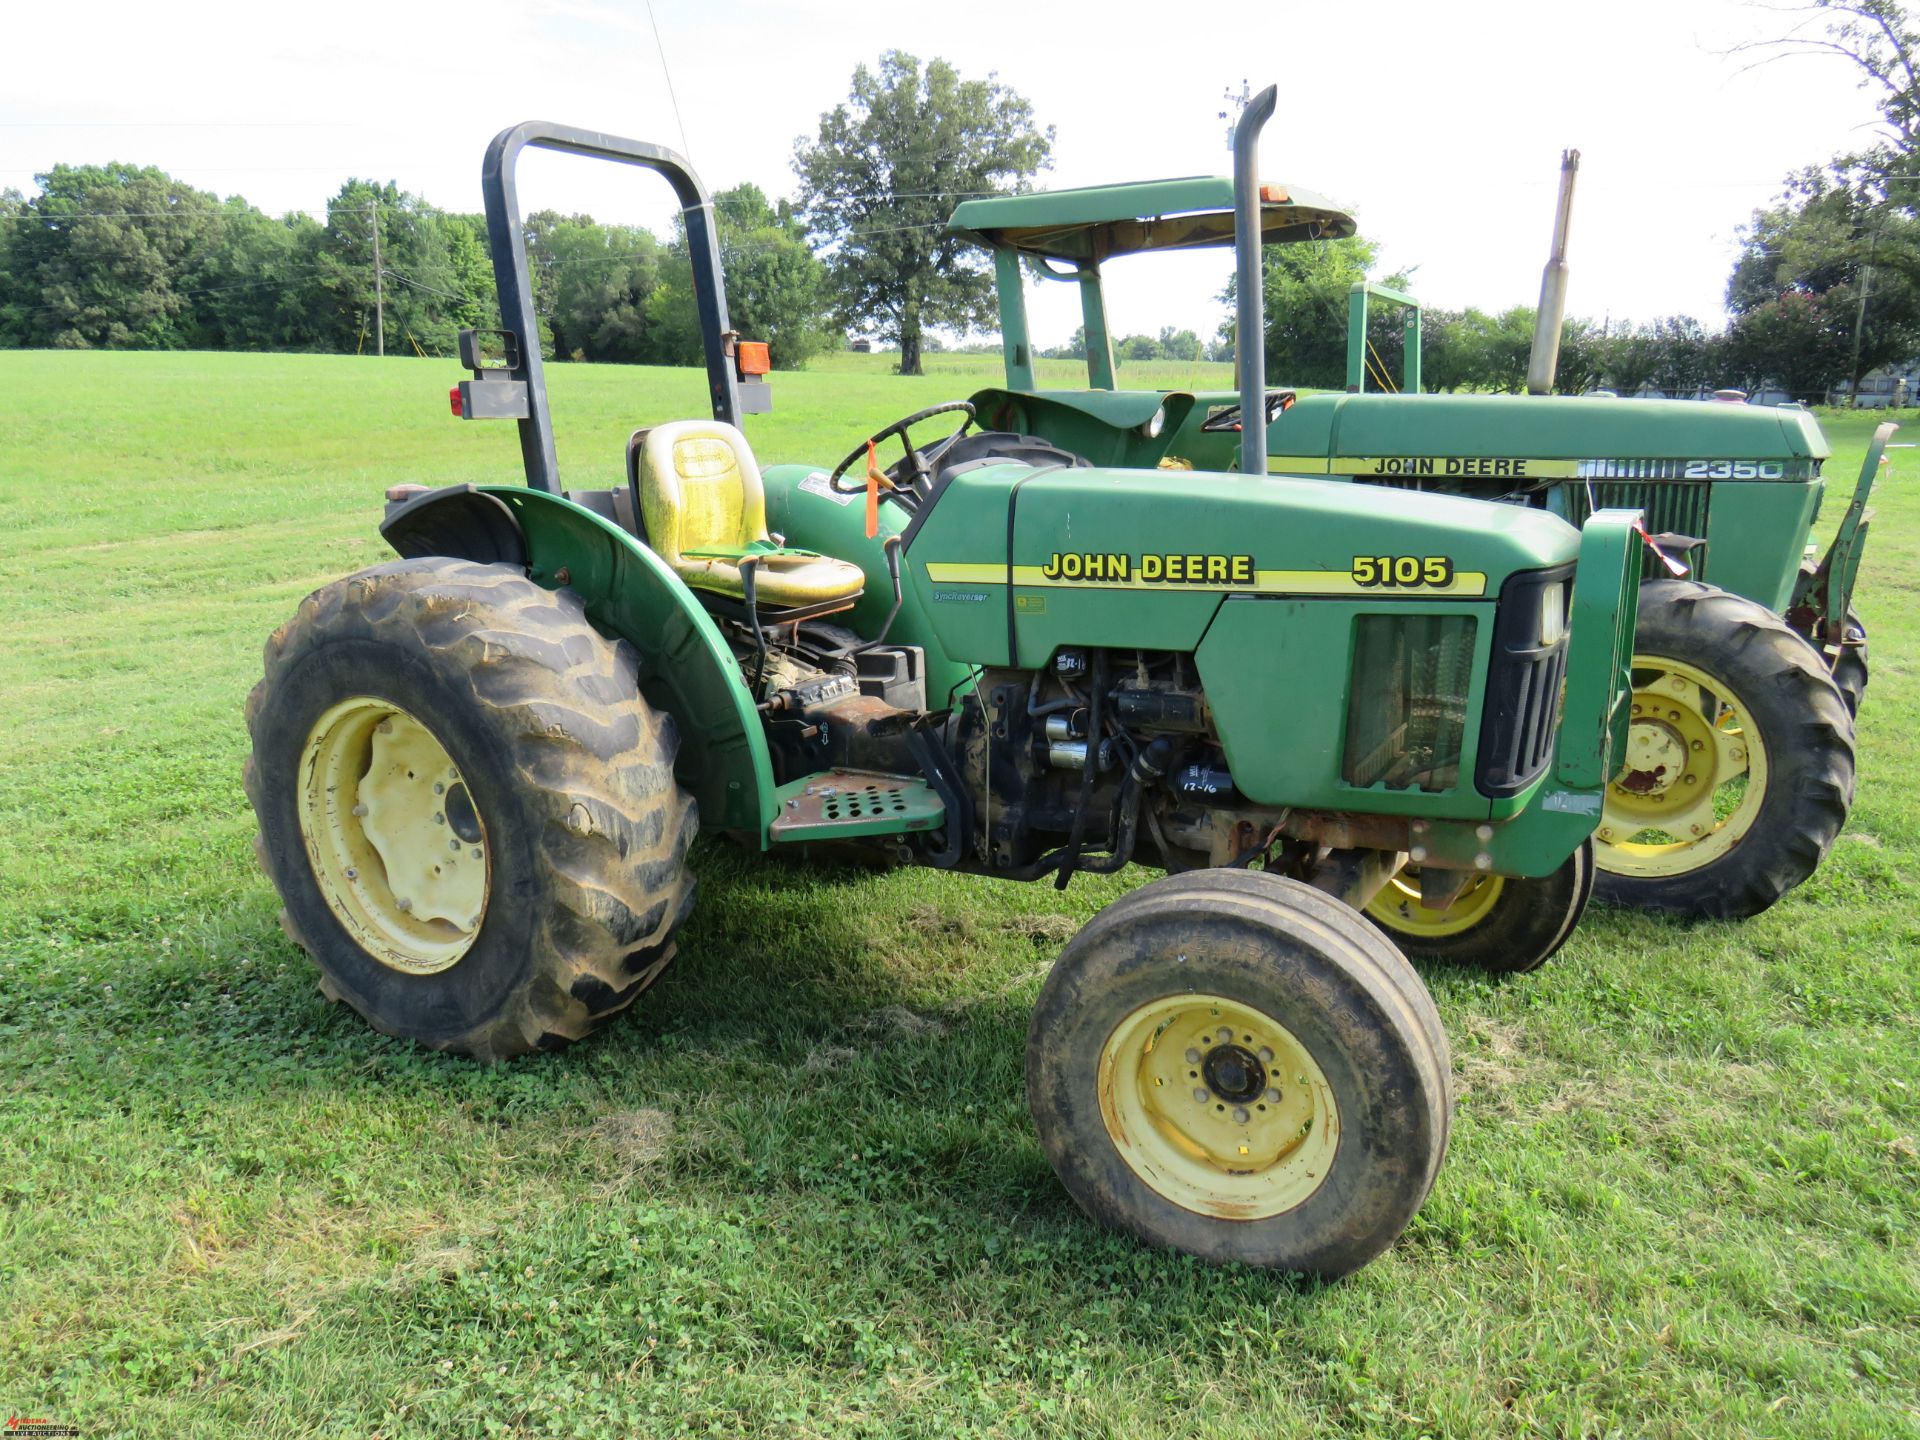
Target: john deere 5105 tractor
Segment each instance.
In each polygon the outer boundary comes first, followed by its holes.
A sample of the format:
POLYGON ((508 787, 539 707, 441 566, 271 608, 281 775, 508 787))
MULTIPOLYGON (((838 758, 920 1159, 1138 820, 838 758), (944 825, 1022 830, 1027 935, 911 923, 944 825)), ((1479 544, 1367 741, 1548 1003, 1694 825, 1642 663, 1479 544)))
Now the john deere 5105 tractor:
MULTIPOLYGON (((1813 872, 1843 826, 1855 786, 1852 714, 1866 685, 1866 631, 1849 604, 1866 535, 1868 500, 1888 431, 1878 436, 1827 551, 1816 561, 1807 542, 1823 498, 1827 441, 1805 410, 1684 401, 1420 394, 1420 310, 1410 296, 1375 285, 1354 285, 1349 308, 1348 394, 1307 395, 1269 388, 1258 411, 1232 393, 1118 391, 1102 287, 1106 265, 1122 256, 1221 243, 1233 232, 1228 181, 1196 178, 970 200, 957 207, 950 226, 995 253, 1007 384, 971 397, 984 424, 1036 435, 1105 463, 1245 472, 1239 445, 1243 414, 1257 414, 1270 449, 1264 467, 1284 487, 1301 477, 1497 500, 1579 522, 1606 505, 1643 509, 1649 529, 1627 744, 1595 836, 1599 894, 1620 903, 1704 917, 1744 917, 1765 909, 1813 872), (1023 269, 1078 285, 1085 319, 1088 388, 1039 389, 1027 338, 1023 269), (1369 298, 1406 307, 1402 393, 1366 393, 1392 384, 1368 343, 1369 298)), ((1368 911, 1417 955, 1512 968, 1508 931, 1532 907, 1495 876, 1476 883, 1444 912, 1418 905, 1408 876, 1387 886, 1368 911)), ((1261 236, 1267 244, 1309 244, 1354 234, 1352 216, 1308 192, 1271 187, 1261 236)), ((1537 365, 1550 389, 1559 316, 1545 305, 1537 365)))
MULTIPOLYGON (((732 335, 706 193, 680 156, 650 145, 532 122, 496 137, 482 171, 507 363, 493 367, 471 334, 457 413, 517 420, 528 484, 394 492, 381 531, 401 558, 324 587, 272 637, 248 713, 261 855, 326 989, 384 1032, 494 1061, 585 1037, 659 976, 694 901, 688 846, 701 828, 756 851, 833 848, 984 877, 1055 881, 1138 862, 1171 872, 1110 905, 1065 947, 1042 991, 1027 1040, 1028 1091, 1042 1147, 1071 1194, 1099 1220, 1202 1257, 1335 1275, 1367 1262, 1401 1232, 1433 1183, 1449 1133, 1448 1047, 1429 996, 1399 951, 1355 911, 1412 862, 1421 903, 1438 906, 1489 875, 1533 893, 1539 920, 1514 942, 1532 959, 1565 938, 1592 886, 1590 837, 1628 720, 1627 661, 1639 567, 1632 512, 1598 512, 1579 529, 1542 510, 1414 493, 1382 515, 1376 496, 1344 484, 1174 472, 979 422, 969 402, 936 405, 856 440, 838 466, 760 465, 739 421, 766 401, 764 351, 732 335), (622 487, 560 490, 513 174, 527 145, 597 156, 664 174, 683 206, 705 334, 712 418, 658 419, 633 434, 622 487)), ((1240 126, 1236 187, 1246 214, 1284 224, 1295 202, 1260 196, 1253 150, 1270 89, 1240 126)), ((1264 428, 1240 435, 1245 469, 1264 476, 1264 428)), ((1263 403, 1259 345, 1242 367, 1246 403, 1263 403)), ((1244 277, 1258 334, 1258 264, 1244 277)))

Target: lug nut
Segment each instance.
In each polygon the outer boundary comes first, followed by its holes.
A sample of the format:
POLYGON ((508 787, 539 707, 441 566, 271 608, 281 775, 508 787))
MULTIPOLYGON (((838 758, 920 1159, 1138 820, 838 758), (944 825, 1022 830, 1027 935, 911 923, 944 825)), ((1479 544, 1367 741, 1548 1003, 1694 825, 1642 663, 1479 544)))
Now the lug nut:
POLYGON ((369 812, 368 806, 364 803, 357 803, 352 807, 351 814, 355 817, 365 817, 369 812))
POLYGON ((397 908, 403 912, 410 912, 412 908, 412 903, 411 898, 401 897, 396 899, 397 908))
POLYGON ((1265 1099, 1268 1104, 1277 1104, 1281 1101, 1282 1097, 1281 1091, 1277 1088, 1270 1088, 1266 1093, 1265 1099))
POLYGON ((433 791, 436 795, 444 793, 444 785, 439 782, 435 782, 433 786, 433 791))
POLYGON ((1209 1097, 1209 1091, 1203 1087, 1196 1087, 1192 1092, 1194 1100, 1198 1103, 1205 1104, 1209 1097))
POLYGON ((477 847, 472 850, 472 858, 477 860, 483 858, 481 849, 477 847))
POLYGON ((1236 1123, 1245 1124, 1250 1120, 1250 1114, 1248 1110, 1243 1107, 1236 1107, 1232 1113, 1233 1118, 1236 1123))
POLYGON ((1271 1064, 1275 1058, 1273 1050, 1269 1047, 1263 1046, 1258 1052, 1258 1058, 1265 1064, 1271 1064))
POLYGON ((1190 1064, 1195 1064, 1199 1063, 1202 1057, 1199 1051, 1196 1048, 1190 1047, 1185 1052, 1185 1060, 1190 1064))
POLYGON ((450 841, 450 848, 457 852, 461 846, 461 841, 456 838, 450 841))
POLYGON ((433 822, 437 825, 441 825, 445 823, 444 812, 436 812, 433 817, 433 822))

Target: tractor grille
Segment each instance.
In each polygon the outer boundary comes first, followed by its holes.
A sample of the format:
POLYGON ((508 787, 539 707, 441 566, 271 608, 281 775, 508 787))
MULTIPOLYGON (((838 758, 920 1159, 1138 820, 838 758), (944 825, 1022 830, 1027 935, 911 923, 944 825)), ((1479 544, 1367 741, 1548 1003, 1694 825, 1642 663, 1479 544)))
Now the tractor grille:
POLYGON ((1514 575, 1503 585, 1495 630, 1475 778, 1478 791, 1493 799, 1517 794, 1536 780, 1551 760, 1558 722, 1567 650, 1565 627, 1553 645, 1541 645, 1542 592, 1555 585, 1563 589, 1558 614, 1567 616, 1571 602, 1572 565, 1514 575))
MULTIPOLYGON (((1574 481, 1566 487, 1570 521, 1581 527, 1596 509, 1619 508, 1640 509, 1645 512, 1645 527, 1649 534, 1672 532, 1703 539, 1707 536, 1710 483, 1664 480, 1595 480, 1574 481)), ((1706 579, 1708 551, 1704 545, 1690 556, 1694 579, 1706 579)), ((1666 573, 1657 556, 1648 550, 1643 565, 1643 578, 1664 578, 1666 573)))
POLYGON ((1435 793, 1451 789, 1458 783, 1464 727, 1472 685, 1476 619, 1470 615, 1415 614, 1411 615, 1365 615, 1355 618, 1353 662, 1341 779, 1349 785, 1435 793))

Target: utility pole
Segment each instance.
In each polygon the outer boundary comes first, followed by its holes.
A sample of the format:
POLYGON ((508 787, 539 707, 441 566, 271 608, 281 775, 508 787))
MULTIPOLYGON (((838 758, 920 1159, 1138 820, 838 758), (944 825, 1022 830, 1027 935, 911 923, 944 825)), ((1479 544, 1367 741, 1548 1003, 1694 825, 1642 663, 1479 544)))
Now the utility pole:
POLYGON ((1859 408, 1859 394, 1861 381, 1860 360, 1867 304, 1871 284, 1872 266, 1869 262, 1861 267, 1860 292, 1852 345, 1850 372, 1849 406, 1853 408, 1859 408))
POLYGON ((378 216, 378 201, 368 206, 371 219, 374 275, 376 287, 376 356, 384 357, 384 291, 378 216))
POLYGON ((1222 95, 1227 107, 1219 112, 1218 118, 1228 122, 1226 132, 1228 150, 1232 149, 1234 133, 1239 115, 1249 104, 1251 96, 1248 82, 1243 78, 1241 91, 1237 96, 1228 87, 1222 95))

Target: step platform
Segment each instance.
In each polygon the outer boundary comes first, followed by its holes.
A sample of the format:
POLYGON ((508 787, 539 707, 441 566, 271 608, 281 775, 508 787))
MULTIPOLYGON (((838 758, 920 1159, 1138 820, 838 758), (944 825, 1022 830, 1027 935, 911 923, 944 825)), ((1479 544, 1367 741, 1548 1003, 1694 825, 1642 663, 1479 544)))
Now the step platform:
POLYGON ((926 831, 936 828, 945 821, 944 804, 925 779, 834 768, 780 786, 775 792, 779 812, 769 828, 770 840, 775 843, 798 843, 926 831))

